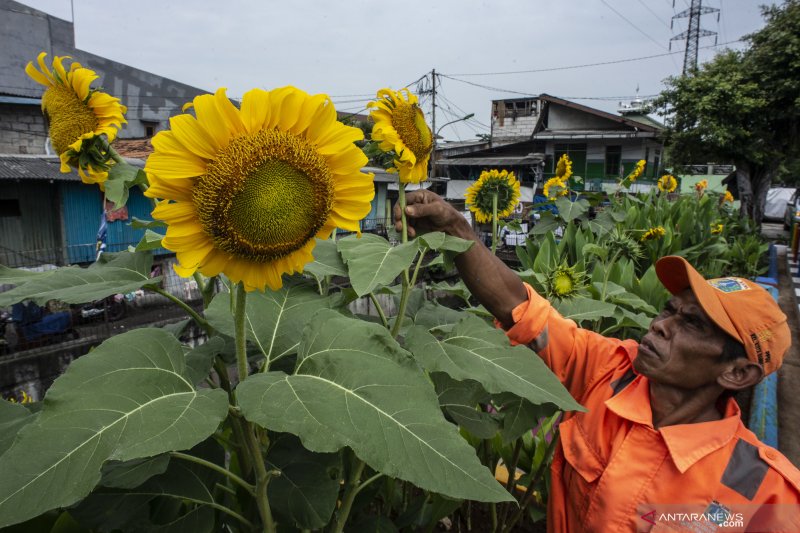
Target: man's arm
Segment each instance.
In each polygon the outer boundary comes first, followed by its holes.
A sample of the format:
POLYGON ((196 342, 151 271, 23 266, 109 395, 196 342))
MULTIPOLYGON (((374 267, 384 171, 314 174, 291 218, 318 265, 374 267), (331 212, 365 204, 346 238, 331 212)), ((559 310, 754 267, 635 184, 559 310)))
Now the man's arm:
MULTIPOLYGON (((473 241, 473 246, 467 251, 456 256, 455 262, 463 280, 471 292, 506 329, 510 328, 514 323, 512 316, 513 309, 528 299, 526 290, 518 275, 509 268, 479 241, 466 219, 448 203, 432 192, 422 190, 408 193, 406 197, 406 213, 409 237, 413 237, 417 234, 432 231, 441 231, 453 236, 473 241)), ((398 231, 402 229, 400 207, 395 205, 395 226, 398 231)))

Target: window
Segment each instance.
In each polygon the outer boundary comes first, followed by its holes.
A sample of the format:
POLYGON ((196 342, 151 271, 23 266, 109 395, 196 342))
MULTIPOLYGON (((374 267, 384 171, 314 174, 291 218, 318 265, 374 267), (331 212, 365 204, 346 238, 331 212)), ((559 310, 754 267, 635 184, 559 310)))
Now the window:
POLYGON ((19 202, 17 199, 0 199, 0 217, 17 217, 21 216, 21 212, 19 202))
POLYGON ((586 177, 587 159, 587 145, 584 143, 571 143, 567 144, 554 144, 554 156, 556 163, 563 154, 567 154, 572 162, 572 169, 574 176, 584 178, 586 177))
POLYGON ((612 175, 616 176, 620 174, 621 158, 622 146, 606 146, 605 165, 605 175, 612 175))
POLYGON ((152 121, 145 121, 141 121, 145 131, 145 137, 150 138, 154 136, 157 130, 158 126, 158 122, 152 121))

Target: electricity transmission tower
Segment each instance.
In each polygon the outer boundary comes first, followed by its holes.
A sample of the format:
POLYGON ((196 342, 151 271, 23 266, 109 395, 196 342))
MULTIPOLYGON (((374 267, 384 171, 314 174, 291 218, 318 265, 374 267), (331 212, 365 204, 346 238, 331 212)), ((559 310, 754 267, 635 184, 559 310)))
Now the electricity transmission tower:
POLYGON ((707 30, 700 27, 701 15, 712 13, 717 13, 717 22, 719 22, 719 16, 720 9, 716 8, 702 6, 702 0, 691 0, 691 4, 689 8, 679 13, 675 14, 672 18, 671 29, 674 25, 675 19, 682 18, 689 18, 689 22, 687 30, 675 36, 670 39, 670 51, 671 49, 672 41, 681 40, 686 40, 683 68, 683 75, 686 75, 693 71, 697 68, 699 43, 700 37, 715 36, 715 46, 717 43, 717 32, 707 30))

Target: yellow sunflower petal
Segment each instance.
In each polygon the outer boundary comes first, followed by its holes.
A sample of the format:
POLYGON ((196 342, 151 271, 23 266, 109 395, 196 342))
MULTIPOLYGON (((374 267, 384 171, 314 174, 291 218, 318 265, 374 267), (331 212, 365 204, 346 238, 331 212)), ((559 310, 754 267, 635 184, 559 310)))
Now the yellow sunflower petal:
POLYGON ((310 126, 312 119, 316 116, 319 109, 330 103, 328 95, 323 94, 319 94, 308 97, 304 100, 300 107, 296 122, 287 130, 297 134, 301 134, 310 126))
POLYGON ((48 87, 53 85, 52 81, 49 77, 42 73, 34 67, 33 62, 30 62, 26 65, 25 70, 26 74, 40 84, 48 87))
POLYGON ((164 180, 159 179, 154 173, 148 171, 148 179, 150 184, 144 195, 151 198, 160 198, 186 202, 192 202, 192 182, 189 180, 180 180, 176 179, 164 180))
POLYGON ((196 155, 206 159, 214 159, 220 147, 216 141, 208 132, 193 116, 186 114, 175 116, 170 118, 170 124, 172 132, 177 140, 188 150, 196 155))
POLYGON ((249 133, 255 133, 265 128, 269 124, 270 116, 270 93, 261 89, 252 89, 244 94, 241 106, 241 117, 245 130, 249 133))
POLYGON ((196 209, 193 203, 189 202, 183 202, 169 203, 165 201, 161 201, 152 211, 152 216, 157 219, 167 221, 179 221, 196 217, 196 209))
POLYGON ((271 123, 281 131, 290 131, 292 127, 297 121, 303 104, 308 95, 292 87, 286 87, 286 92, 282 93, 282 96, 273 101, 271 123))

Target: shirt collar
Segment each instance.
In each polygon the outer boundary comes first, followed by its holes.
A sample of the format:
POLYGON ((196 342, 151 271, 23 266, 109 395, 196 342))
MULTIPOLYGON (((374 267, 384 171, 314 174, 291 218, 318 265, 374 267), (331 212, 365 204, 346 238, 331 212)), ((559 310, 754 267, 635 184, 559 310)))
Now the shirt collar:
MULTIPOLYGON (((727 398, 723 419, 700 423, 665 426, 658 430, 662 437, 678 470, 683 473, 700 459, 724 446, 731 440, 742 425, 740 408, 733 398, 727 398)), ((649 392, 649 380, 640 374, 627 387, 604 403, 612 411, 623 418, 653 428, 652 419, 652 411, 649 392)))

